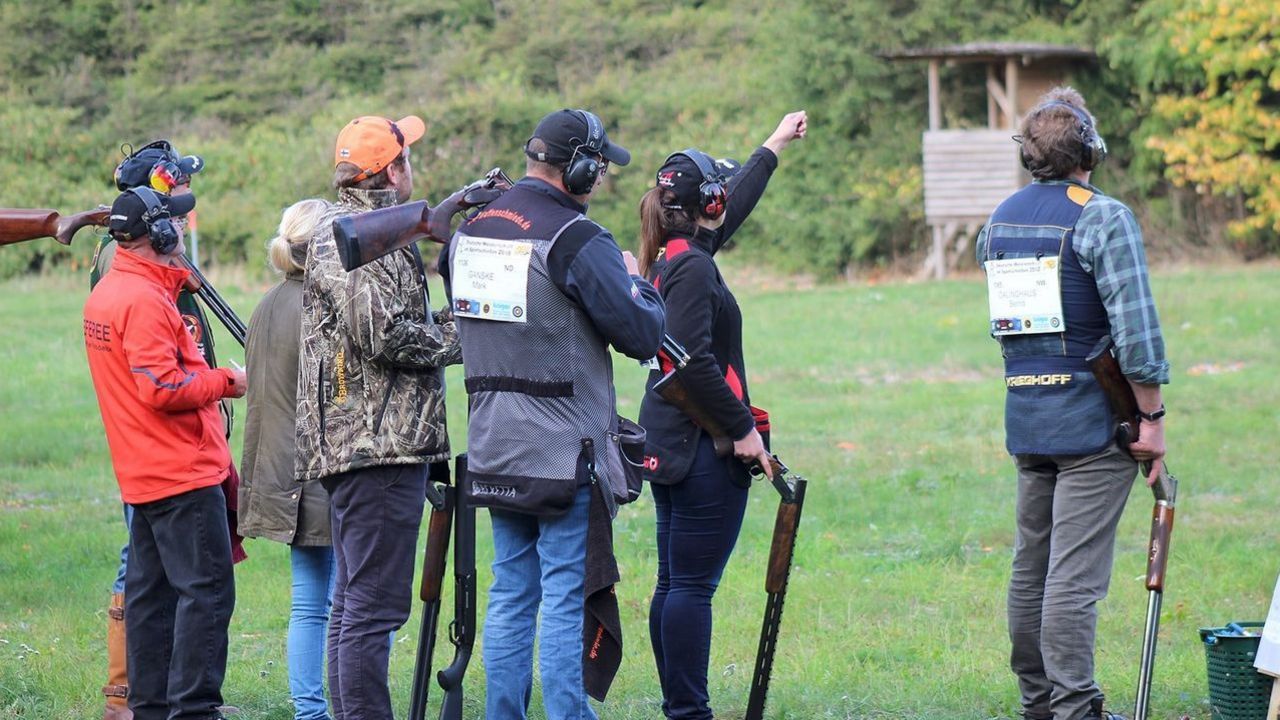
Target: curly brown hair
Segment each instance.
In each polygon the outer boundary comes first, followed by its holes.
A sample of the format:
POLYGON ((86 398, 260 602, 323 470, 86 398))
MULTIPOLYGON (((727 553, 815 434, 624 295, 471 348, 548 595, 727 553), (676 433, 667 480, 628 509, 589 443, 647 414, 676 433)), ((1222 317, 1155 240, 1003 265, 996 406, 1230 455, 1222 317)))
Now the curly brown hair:
POLYGON ((1083 112, 1094 125, 1093 117, 1086 108, 1084 99, 1079 92, 1068 86, 1060 86, 1052 89, 1041 97, 1038 104, 1022 119, 1019 138, 1023 163, 1037 180, 1065 179, 1082 166, 1085 150, 1080 119, 1064 104, 1083 112))

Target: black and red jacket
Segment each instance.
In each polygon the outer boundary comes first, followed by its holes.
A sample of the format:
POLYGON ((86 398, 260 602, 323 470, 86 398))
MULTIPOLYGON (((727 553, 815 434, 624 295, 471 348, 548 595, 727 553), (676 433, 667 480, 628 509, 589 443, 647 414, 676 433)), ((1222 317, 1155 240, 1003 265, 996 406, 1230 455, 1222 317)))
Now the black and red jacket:
MULTIPOLYGON (((693 402, 717 419, 735 441, 744 438, 755 425, 750 406, 742 342, 742 315, 736 300, 715 263, 713 255, 728 242, 759 201, 778 162, 771 150, 760 147, 728 183, 728 201, 724 224, 716 230, 695 227, 670 232, 648 278, 658 289, 666 306, 666 332, 686 349, 691 357, 681 376, 693 402)), ((661 398, 652 387, 671 366, 663 357, 661 369, 650 372, 638 419, 647 432, 645 479, 660 484, 674 484, 684 479, 692 462, 702 430, 688 416, 661 398)), ((731 457, 726 460, 735 475, 747 473, 744 464, 731 457)))

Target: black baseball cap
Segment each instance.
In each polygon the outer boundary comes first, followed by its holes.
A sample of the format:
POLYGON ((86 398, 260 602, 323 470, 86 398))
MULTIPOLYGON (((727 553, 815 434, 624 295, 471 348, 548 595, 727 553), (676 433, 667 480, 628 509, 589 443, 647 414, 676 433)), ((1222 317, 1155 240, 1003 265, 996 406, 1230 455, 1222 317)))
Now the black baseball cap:
POLYGON ((109 216, 108 229, 117 239, 127 241, 149 234, 149 224, 162 219, 185 216, 196 206, 196 196, 190 193, 172 196, 157 192, 145 187, 123 192, 114 200, 109 216), (149 213, 148 204, 142 196, 148 193, 155 199, 157 206, 149 213))
POLYGON ((205 165, 203 159, 197 155, 180 156, 168 140, 157 140, 133 152, 120 162, 115 171, 115 181, 118 189, 123 191, 133 187, 150 186, 152 170, 159 164, 170 163, 177 167, 177 180, 189 182, 191 176, 201 171, 205 165))
MULTIPOLYGON (((700 190, 704 177, 702 172, 692 158, 682 152, 671 155, 658 171, 656 175, 656 186, 670 189, 675 195, 680 207, 696 208, 699 204, 700 190)), ((701 153, 709 162, 713 170, 714 180, 724 184, 741 170, 741 164, 735 160, 727 158, 715 159, 705 153, 701 153)))
POLYGON ((549 114, 539 122, 531 139, 541 139, 547 146, 548 150, 543 157, 529 156, 540 161, 554 163, 567 163, 580 145, 598 146, 603 157, 610 162, 623 167, 630 162, 631 154, 626 148, 610 142, 598 117, 586 110, 562 109, 549 114), (599 138, 591 138, 591 118, 598 129, 599 138))

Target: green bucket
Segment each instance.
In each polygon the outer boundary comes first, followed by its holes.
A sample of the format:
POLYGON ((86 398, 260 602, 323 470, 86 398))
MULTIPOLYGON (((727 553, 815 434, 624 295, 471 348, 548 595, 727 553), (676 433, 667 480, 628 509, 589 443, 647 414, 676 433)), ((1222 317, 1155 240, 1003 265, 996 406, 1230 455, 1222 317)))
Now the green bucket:
POLYGON ((1261 638, 1262 622, 1233 622, 1224 627, 1201 628, 1199 632, 1206 652, 1209 694, 1213 720, 1266 720, 1273 678, 1257 672, 1253 665, 1261 638))

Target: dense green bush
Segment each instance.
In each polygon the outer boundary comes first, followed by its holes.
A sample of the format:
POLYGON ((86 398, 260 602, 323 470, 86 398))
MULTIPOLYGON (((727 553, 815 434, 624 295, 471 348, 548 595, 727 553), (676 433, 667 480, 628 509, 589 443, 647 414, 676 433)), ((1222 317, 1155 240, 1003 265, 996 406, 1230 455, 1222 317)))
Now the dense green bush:
MULTIPOLYGON (((1170 51, 1124 40, 1166 24, 1189 0, 1165 0, 1133 18, 1140 3, 1123 0, 886 0, 786 0, 658 2, 654 0, 273 0, 59 0, 41 3, 0 0, 0 206, 76 210, 112 200, 110 173, 124 144, 169 136, 182 151, 203 154, 209 165, 198 181, 202 254, 214 263, 258 258, 284 207, 302 197, 327 195, 333 138, 346 121, 359 114, 421 114, 430 126, 414 157, 417 194, 437 198, 497 164, 518 175, 524 164, 520 149, 540 115, 562 106, 588 106, 604 117, 611 136, 634 151, 633 165, 612 171, 591 212, 631 247, 638 232, 637 202, 666 154, 690 145, 743 160, 789 109, 810 111, 810 139, 791 148, 767 198, 739 238, 741 251, 770 266, 831 276, 853 267, 900 262, 925 245, 920 168, 920 137, 926 121, 925 74, 922 64, 887 62, 877 53, 902 47, 1004 39, 1053 41, 1098 47, 1101 67, 1077 79, 1102 121, 1116 159, 1099 174, 1098 182, 1130 203, 1164 241, 1234 219, 1202 213, 1213 202, 1171 186, 1150 138, 1165 129, 1146 120, 1157 93, 1170 94, 1170 80, 1152 69, 1170 51), (1189 213, 1197 222, 1169 222, 1189 213)), ((0 252, 0 276, 85 259, 88 247, 67 252, 47 240, 0 252)), ((981 102, 981 87, 965 69, 943 72, 943 93, 960 104, 981 102)), ((1186 93, 1195 94, 1193 62, 1177 74, 1186 93)))

